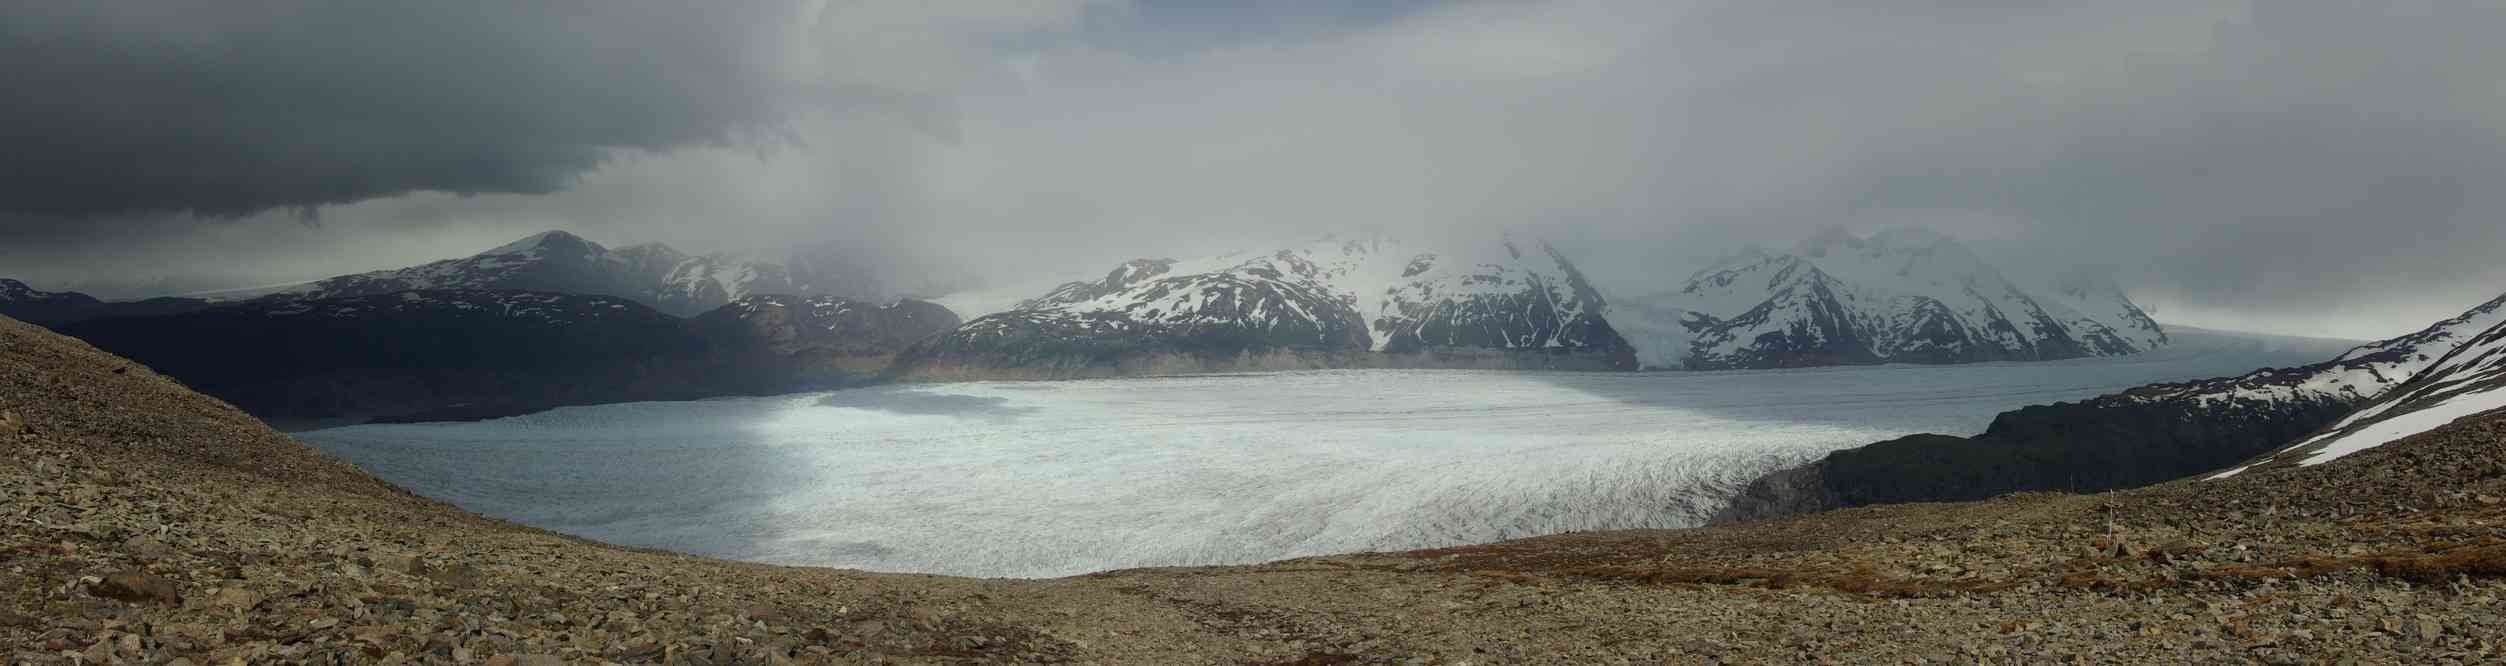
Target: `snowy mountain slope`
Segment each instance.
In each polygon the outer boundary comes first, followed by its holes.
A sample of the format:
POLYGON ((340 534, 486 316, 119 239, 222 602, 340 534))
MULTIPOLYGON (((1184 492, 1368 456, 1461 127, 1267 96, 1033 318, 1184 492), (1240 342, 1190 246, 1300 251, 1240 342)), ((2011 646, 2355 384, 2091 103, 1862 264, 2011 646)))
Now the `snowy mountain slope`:
POLYGON ((664 273, 655 289, 654 303, 668 311, 707 311, 752 295, 781 295, 797 293, 788 273, 782 266, 728 255, 707 255, 687 258, 664 273))
POLYGON ((1864 239, 1838 230, 1819 234, 1780 254, 1752 247, 1696 274, 1678 291, 1634 308, 1650 319, 1677 318, 1683 331, 1653 333, 1646 341, 1679 348, 1647 350, 1651 359, 1691 369, 1763 368, 1887 362, 1946 363, 2005 360, 2042 360, 2137 353, 2165 344, 2164 331, 2112 286, 2083 282, 2051 296, 2037 296, 2019 287, 1955 240, 1920 228, 1893 228, 1864 239))
POLYGON ((2506 407, 2506 320, 2466 337, 2450 351, 2427 362, 2407 382, 2314 435, 2287 448, 2209 478, 2225 478, 2255 467, 2319 464, 2441 427, 2458 419, 2506 407))
POLYGON ((636 264, 596 243, 562 231, 541 232, 468 257, 441 260, 410 267, 339 276, 274 291, 262 300, 311 300, 387 294, 418 290, 512 290, 554 292, 642 299, 648 294, 647 277, 633 273, 636 264))
POLYGON ((860 261, 834 245, 808 247, 777 260, 742 253, 720 253, 687 257, 662 272, 652 298, 657 307, 670 312, 704 312, 753 296, 831 296, 854 299, 871 299, 882 295, 880 283, 860 261))
POLYGON ((2243 376, 2179 384, 2152 385, 2122 395, 2137 401, 2196 401, 2207 406, 2256 407, 2307 401, 2332 401, 2363 404, 2419 376, 2465 342, 2506 321, 2506 294, 2413 333, 2356 347, 2329 361, 2296 368, 2262 369, 2243 376))
POLYGON ((19 280, 0 278, 0 303, 23 303, 52 300, 66 296, 84 296, 75 292, 48 292, 37 290, 19 280))
POLYGON ((48 292, 35 289, 19 280, 0 278, 0 314, 31 323, 48 326, 78 319, 102 306, 102 302, 85 294, 76 292, 48 292))
POLYGON ((2210 474, 2275 451, 2302 453, 2290 444, 2375 425, 2361 406, 2395 404, 2395 415, 2441 403, 2449 412, 2430 408, 2427 419, 2474 407, 2497 393, 2477 393, 2491 375, 2438 369, 2496 362, 2476 347, 2496 340, 2496 328, 2506 324, 2506 295, 2411 334, 2358 346, 2328 361, 2294 367, 2260 369, 2239 376, 2145 385, 2083 401, 2030 406, 1998 415, 1984 432, 1971 436, 1915 435, 1834 453, 1821 460, 1760 478, 1722 515, 1726 519, 1749 519, 1880 503, 1967 500, 2031 490, 2090 491, 2137 486, 2210 474))
POLYGON ((2152 350, 2169 344, 2171 340, 2166 331, 2126 295, 2119 286, 2102 276, 2086 273, 2075 273, 2058 279, 2031 292, 2064 324, 2074 330, 2087 331, 2090 339, 2109 338, 2142 351, 2152 350))
POLYGON ((1630 367, 1633 355, 1603 317, 1604 302, 1567 260, 1543 243, 1526 253, 1526 244, 1504 239, 1483 246, 1436 252, 1384 239, 1326 240, 1265 254, 1237 255, 1189 261, 1141 258, 1118 267, 1098 281, 1064 283, 1010 311, 979 317, 929 345, 919 360, 926 364, 1068 368, 1111 367, 1146 356, 1175 355, 1219 358, 1276 352, 1343 355, 1340 359, 1307 359, 1329 367, 1354 362, 1345 355, 1375 352, 1394 354, 1470 350, 1553 356, 1599 366, 1630 367))
POLYGON ((433 289, 520 290, 612 296, 634 299, 676 316, 692 316, 752 295, 830 295, 867 298, 876 295, 878 284, 846 257, 830 248, 809 248, 778 261, 730 253, 689 255, 656 242, 611 249, 563 231, 546 231, 471 256, 406 267, 336 277, 272 290, 260 299, 309 300, 433 289))
POLYGON ((628 274, 638 276, 667 276, 677 270, 680 265, 696 258, 661 243, 644 243, 614 249, 610 252, 620 261, 624 263, 628 274))

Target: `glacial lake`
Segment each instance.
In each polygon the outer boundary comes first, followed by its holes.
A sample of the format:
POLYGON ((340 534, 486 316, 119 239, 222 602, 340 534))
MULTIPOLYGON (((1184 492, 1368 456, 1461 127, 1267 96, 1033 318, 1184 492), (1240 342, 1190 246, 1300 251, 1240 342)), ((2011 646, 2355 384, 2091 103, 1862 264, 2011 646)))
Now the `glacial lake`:
POLYGON ((2058 362, 1643 374, 1456 371, 1324 371, 1051 382, 986 382, 897 386, 768 397, 574 407, 484 422, 365 425, 297 433, 297 437, 416 492, 516 522, 609 542, 751 561, 974 576, 1045 577, 1129 567, 1247 563, 1320 554, 1438 547, 1582 530, 1694 526, 1740 486, 1763 473, 1839 449, 1918 432, 1974 434, 2001 410, 2112 392, 2144 383, 2221 376, 2325 360, 2342 349, 2331 342, 2187 331, 2168 349, 2140 356, 2058 362))

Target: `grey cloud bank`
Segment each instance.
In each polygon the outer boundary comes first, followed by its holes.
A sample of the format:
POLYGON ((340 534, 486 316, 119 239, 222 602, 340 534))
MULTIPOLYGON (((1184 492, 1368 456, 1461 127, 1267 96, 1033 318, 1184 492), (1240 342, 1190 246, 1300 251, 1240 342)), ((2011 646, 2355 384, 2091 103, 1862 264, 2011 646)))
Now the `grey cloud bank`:
POLYGON ((777 121, 783 101, 806 92, 803 82, 781 80, 756 45, 796 15, 780 3, 729 3, 698 12, 674 2, 443 3, 176 2, 12 3, 0 30, 0 81, 26 96, 0 109, 14 166, 0 182, 0 207, 13 212, 78 216, 170 212, 229 217, 277 208, 343 204, 418 191, 543 194, 565 188, 575 176, 599 166, 615 148, 657 149, 729 141, 734 131, 763 129, 777 121))
POLYGON ((2506 196, 2506 45, 2506 7, 2496 3, 2088 3, 2031 8, 1865 7, 1860 3, 1559 2, 1438 4, 1384 15, 1334 12, 1194 48, 1154 38, 1171 7, 1024 2, 1009 10, 933 3, 550 4, 13 5, 0 25, 0 80, 41 93, 0 110, 0 275, 128 293, 302 279, 474 251, 541 228, 566 228, 606 242, 664 241, 702 252, 830 239, 864 246, 930 285, 1068 279, 1138 254, 1193 254, 1322 233, 1479 234, 1503 226, 1548 236, 1621 291, 1672 287, 1703 262, 1744 242, 1784 244, 1821 227, 1926 223, 2023 268, 2107 267, 2168 319, 2309 334, 2381 336, 2506 291, 2506 196), (319 206, 318 226, 289 210, 319 206))

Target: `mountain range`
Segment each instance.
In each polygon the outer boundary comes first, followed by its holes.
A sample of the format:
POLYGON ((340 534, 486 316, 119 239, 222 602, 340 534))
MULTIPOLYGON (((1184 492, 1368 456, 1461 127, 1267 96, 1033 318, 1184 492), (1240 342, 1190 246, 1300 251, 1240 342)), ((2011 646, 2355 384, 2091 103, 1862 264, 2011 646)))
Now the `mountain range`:
POLYGON ((2383 391, 2368 404, 2313 435, 2283 449, 2209 478, 2231 477, 2254 468, 2316 465, 2423 433, 2473 415, 2506 408, 2506 366, 2506 295, 2465 315, 2442 323, 2420 334, 2441 333, 2443 343, 2453 343, 2451 350, 2432 358, 2426 352, 2444 345, 2423 343, 2405 351, 2397 346, 2375 352, 2391 360, 2374 377, 2380 381, 2408 369, 2408 380, 2383 391))
POLYGON ((1679 335, 1666 337, 1644 316, 1631 340, 1611 316, 1657 314, 1661 299, 1617 310, 1570 260, 1546 243, 1503 236, 1428 245, 1382 238, 1326 239, 1279 249, 1191 260, 1138 258, 1093 279, 1059 284, 1008 310, 962 322, 943 306, 910 300, 881 305, 845 293, 875 291, 878 283, 832 246, 803 250, 780 262, 724 254, 690 255, 656 243, 610 248, 559 230, 535 234, 468 256, 289 285, 226 300, 172 297, 117 303, 0 280, 0 313, 51 326, 154 364, 265 416, 290 420, 435 415, 454 407, 492 412, 595 401, 714 395, 892 380, 1085 377, 1222 371, 1365 367, 1632 370, 1641 366, 1722 369, 1861 363, 2034 360, 2131 353, 2165 344, 2166 334, 2116 288, 2093 280, 2028 292, 1951 239, 1918 229, 1893 229, 1865 239, 1832 231, 1779 254, 1748 250, 1692 277, 1672 300, 1679 335), (219 340, 222 348, 302 358, 250 367, 234 358, 178 359, 196 340, 219 340), (315 355, 260 341, 287 340, 315 355))
POLYGON ((2332 359, 2300 367, 2262 369, 2234 377, 2148 385, 2079 402, 2031 406, 1999 414, 1982 433, 1968 437, 1923 433, 1835 452, 1804 465, 1772 473, 1751 483, 1719 518, 1743 520, 1853 506, 1922 501, 1962 501, 2032 490, 2083 492, 2138 486, 2235 468, 2222 477, 2255 466, 2284 466, 2323 461, 2451 422, 2456 418, 2506 405, 2495 390, 2506 370, 2506 295, 2413 333, 2358 346, 2332 359))
POLYGON ((842 247, 830 244, 803 248, 778 261, 734 253, 688 254, 654 242, 612 249, 567 232, 554 230, 534 234, 472 255, 406 267, 337 276, 304 283, 257 289, 233 298, 163 297, 132 301, 106 301, 76 292, 41 292, 15 280, 0 280, 0 314, 50 326, 103 318, 175 314, 242 302, 306 301, 430 290, 528 291, 607 296, 632 300, 673 316, 692 317, 753 295, 832 296, 855 300, 879 300, 887 296, 875 275, 842 247))
POLYGON ((1116 267, 1099 280, 1064 283, 1006 312, 985 315, 907 350, 898 371, 907 378, 1064 377, 1227 370, 1335 367, 1458 367, 1634 369, 1634 350, 1609 326, 1604 299, 1565 257, 1545 244, 1499 237, 1483 245, 1433 249, 1382 239, 1320 241, 1275 251, 1188 261, 1141 258, 1116 267))
POLYGON ((270 291, 260 298, 314 299, 394 293, 420 289, 469 289, 538 291, 613 296, 635 300, 674 316, 693 316, 752 295, 838 296, 871 300, 881 295, 877 280, 830 248, 814 248, 778 262, 725 253, 690 255, 654 242, 612 249, 563 231, 546 231, 474 255, 403 268, 339 276, 270 291))
MULTIPOLYGON (((2056 359, 2136 353, 2165 345, 2167 334, 2111 282, 2087 277, 2022 288, 1953 239, 1918 228, 1896 228, 1866 238, 1831 230, 1780 253, 1746 249, 1688 278, 1678 290, 1622 303, 1610 301, 1565 257, 1544 243, 1500 237, 1430 248, 1386 239, 1325 240, 1277 250, 1192 260, 1138 259, 1097 279, 1060 284, 1005 312, 988 314, 917 350, 901 377, 1067 376, 1238 369, 1376 366, 1711 370, 1899 362, 1926 363, 2056 359)), ((829 296, 868 301, 880 283, 838 246, 808 248, 778 262, 731 254, 690 255, 656 243, 609 248, 563 231, 548 231, 465 257, 260 290, 239 301, 297 301, 446 289, 541 291, 625 298, 674 316, 694 317, 752 295, 829 296)), ((71 292, 43 293, 13 281, 0 284, 0 313, 53 326, 100 318, 178 314, 236 301, 174 297, 111 303, 71 292)))
POLYGON ((2167 344, 2165 331, 2111 283, 2083 277, 2032 291, 2019 286, 1954 239, 1921 228, 1899 227, 1862 238, 1836 229, 1811 237, 1782 253, 1751 247, 1691 276, 1676 292, 1651 298, 1632 311, 1652 322, 1647 364, 1700 370, 1882 363, 1948 363, 2046 360, 2139 353, 2167 344))
POLYGON ((573 404, 775 393, 852 386, 874 380, 907 343, 957 325, 957 317, 935 304, 907 299, 880 305, 829 297, 749 296, 694 318, 677 318, 632 300, 611 296, 483 289, 426 289, 379 294, 307 299, 258 299, 171 315, 97 319, 60 326, 60 332, 149 365, 263 418, 287 425, 383 420, 440 420, 504 415, 573 404))
MULTIPOLYGON (((1326 554, 1262 564, 1129 569, 1056 579, 970 578, 732 562, 637 545, 615 545, 503 520, 390 482, 133 361, 33 326, 0 320, 0 477, 11 518, 1 527, 9 570, 1 572, 0 639, 22 663, 359 663, 409 655, 422 662, 955 663, 1571 663, 1624 660, 1712 663, 2485 663, 2497 661, 2506 543, 2499 538, 2506 418, 2474 418, 2329 463, 2092 495, 2031 493, 1972 503, 1903 505, 1695 529, 1583 531, 1429 550, 1326 554)), ((623 465, 592 443, 569 466, 517 468, 494 446, 444 452, 481 470, 462 483, 527 489, 561 511, 581 500, 570 477, 585 467, 623 465)), ((696 441, 641 475, 723 486, 727 501, 808 507, 757 477, 785 470, 722 464, 722 444, 696 441)), ((649 493, 631 517, 676 512, 689 498, 649 493)), ((776 465, 831 465, 780 446, 754 447, 776 465)), ((1058 451, 1012 452, 1005 460, 1052 466, 1058 451)), ((1133 510, 1198 513, 1201 507, 1156 505, 1133 510)), ((722 526, 746 537, 762 528, 746 523, 722 526)), ((927 469, 890 469, 910 484, 927 469)))
POLYGON ((881 304, 856 295, 879 291, 878 282, 835 245, 805 248, 778 262, 731 254, 690 255, 652 243, 612 249, 563 231, 547 231, 464 257, 264 289, 230 299, 164 297, 133 301, 104 301, 76 292, 43 292, 15 280, 0 279, 0 314, 54 328, 116 353, 137 358, 262 417, 290 425, 383 420, 493 416, 569 404, 767 393, 858 385, 883 375, 897 352, 917 339, 957 326, 960 318, 937 304, 901 298, 881 304))

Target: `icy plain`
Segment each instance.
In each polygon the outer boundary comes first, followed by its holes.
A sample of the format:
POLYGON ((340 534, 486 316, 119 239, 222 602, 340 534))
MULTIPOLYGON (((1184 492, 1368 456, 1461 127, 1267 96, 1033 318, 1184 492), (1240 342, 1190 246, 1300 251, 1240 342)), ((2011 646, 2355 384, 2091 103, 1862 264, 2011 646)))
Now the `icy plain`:
POLYGON ((1333 371, 1081 381, 910 385, 770 397, 577 407, 484 422, 352 426, 297 435, 414 491, 486 514, 602 541, 753 561, 978 576, 1055 576, 1126 567, 1244 563, 1339 552, 1437 547, 1579 530, 1695 526, 1737 487, 1764 472, 1834 450, 1916 432, 1974 433, 2003 409, 2106 393, 2147 382, 2207 377, 2322 360, 2338 349, 2190 332, 2169 350, 2140 356, 2044 363, 1643 374, 1446 371, 1333 371))

